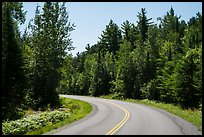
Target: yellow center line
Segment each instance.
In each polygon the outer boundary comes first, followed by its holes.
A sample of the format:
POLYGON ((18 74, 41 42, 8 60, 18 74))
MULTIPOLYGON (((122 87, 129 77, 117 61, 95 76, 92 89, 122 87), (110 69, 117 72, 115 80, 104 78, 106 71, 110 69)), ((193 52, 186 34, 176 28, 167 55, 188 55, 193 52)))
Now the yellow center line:
POLYGON ((123 110, 125 113, 125 117, 121 120, 122 121, 118 124, 105 135, 112 135, 122 127, 126 122, 129 118, 130 117, 130 113, 124 108, 119 105, 112 102, 107 101, 107 102, 116 106, 123 110))

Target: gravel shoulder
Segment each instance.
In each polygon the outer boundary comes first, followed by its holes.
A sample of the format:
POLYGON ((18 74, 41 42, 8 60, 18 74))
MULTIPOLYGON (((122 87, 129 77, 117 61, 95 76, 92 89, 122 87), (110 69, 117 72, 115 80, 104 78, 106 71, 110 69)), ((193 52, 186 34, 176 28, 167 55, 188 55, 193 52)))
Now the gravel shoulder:
POLYGON ((178 116, 177 116, 174 114, 170 113, 167 111, 159 108, 151 107, 152 108, 157 110, 166 115, 176 123, 181 129, 181 130, 184 134, 185 135, 202 135, 202 131, 199 131, 197 127, 190 122, 187 121, 183 119, 178 116))

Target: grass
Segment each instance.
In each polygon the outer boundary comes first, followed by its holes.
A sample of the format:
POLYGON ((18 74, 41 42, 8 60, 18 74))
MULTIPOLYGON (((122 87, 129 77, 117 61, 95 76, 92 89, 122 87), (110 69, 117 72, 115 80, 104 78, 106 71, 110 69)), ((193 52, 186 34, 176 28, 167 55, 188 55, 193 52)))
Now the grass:
MULTIPOLYGON (((191 109, 185 110, 187 109, 183 109, 179 106, 176 106, 172 104, 168 104, 160 102, 153 101, 145 99, 143 100, 126 99, 116 98, 117 99, 129 102, 138 103, 138 104, 142 104, 158 108, 163 109, 182 118, 188 121, 197 126, 198 130, 202 131, 202 111, 197 109, 193 110, 191 109)), ((113 99, 115 98, 112 98, 112 95, 108 95, 106 96, 101 96, 102 98, 113 99)))
POLYGON ((26 135, 39 135, 50 131, 71 123, 75 121, 79 120, 84 117, 89 113, 92 111, 92 107, 89 103, 79 100, 67 98, 59 98, 62 100, 62 104, 63 104, 65 108, 69 108, 71 111, 70 116, 66 119, 55 124, 51 124, 47 125, 46 126, 34 131, 26 133, 26 135))

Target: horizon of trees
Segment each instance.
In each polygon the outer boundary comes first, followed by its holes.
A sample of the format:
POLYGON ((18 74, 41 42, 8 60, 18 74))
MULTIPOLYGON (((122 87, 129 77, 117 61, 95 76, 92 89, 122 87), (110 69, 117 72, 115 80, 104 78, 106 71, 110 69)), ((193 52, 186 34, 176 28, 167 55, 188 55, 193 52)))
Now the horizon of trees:
POLYGON ((26 11, 23 11, 23 6, 22 2, 2 2, 2 103, 2 116, 3 120, 10 120, 17 119, 23 115, 23 110, 30 108, 37 110, 44 110, 48 107, 54 108, 60 105, 58 94, 64 94, 83 95, 98 96, 112 94, 116 97, 136 99, 146 99, 159 101, 167 103, 177 104, 185 109, 192 108, 201 108, 202 104, 202 16, 199 12, 188 21, 180 20, 180 16, 176 15, 172 7, 163 17, 159 17, 160 24, 155 24, 151 20, 151 18, 146 16, 147 11, 143 8, 137 14, 138 22, 132 23, 127 20, 121 24, 121 28, 111 19, 99 38, 98 43, 93 45, 87 44, 86 51, 79 53, 74 57, 66 52, 74 49, 70 35, 75 28, 75 24, 70 22, 68 13, 65 6, 65 2, 45 2, 41 10, 37 5, 35 14, 24 33, 20 32, 18 26, 25 22, 26 11))
POLYGON ((172 7, 163 17, 158 17, 159 24, 155 24, 150 18, 146 16, 147 11, 143 7, 137 15, 138 19, 138 22, 132 23, 127 20, 121 24, 121 28, 111 19, 99 38, 97 44, 91 45, 87 44, 86 51, 79 53, 73 57, 71 54, 66 57, 66 61, 62 69, 64 78, 60 81, 60 85, 57 89, 58 93, 69 94, 98 96, 112 94, 119 97, 137 99, 149 99, 179 105, 184 108, 198 108, 202 106, 202 16, 199 12, 188 21, 180 20, 180 16, 176 15, 172 7))

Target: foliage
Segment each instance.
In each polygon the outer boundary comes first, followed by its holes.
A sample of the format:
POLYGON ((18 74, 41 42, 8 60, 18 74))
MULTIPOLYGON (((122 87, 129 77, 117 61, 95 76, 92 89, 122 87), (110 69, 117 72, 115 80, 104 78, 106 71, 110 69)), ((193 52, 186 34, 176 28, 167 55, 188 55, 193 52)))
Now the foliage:
POLYGON ((61 74, 59 70, 62 66, 64 59, 66 55, 66 50, 70 50, 72 49, 70 36, 70 32, 74 30, 74 24, 70 24, 68 19, 69 17, 66 10, 65 3, 61 5, 57 2, 45 2, 43 8, 42 14, 38 6, 36 9, 36 12, 33 24, 30 24, 29 28, 31 28, 32 32, 31 47, 33 47, 35 60, 34 59, 35 64, 33 67, 33 75, 31 75, 32 89, 31 96, 34 101, 33 106, 36 109, 40 107, 46 107, 47 104, 51 104, 53 108, 58 102, 58 96, 56 90, 59 84, 61 78, 61 74))
POLYGON ((201 68, 202 64, 202 59, 201 55, 202 49, 200 45, 200 48, 197 48, 189 50, 183 58, 177 65, 175 68, 175 80, 176 84, 173 86, 177 88, 174 90, 178 93, 179 101, 182 106, 182 107, 187 108, 191 107, 192 108, 198 108, 200 103, 202 102, 202 72, 201 68), (190 99, 190 103, 189 101, 190 99))
POLYGON ((141 94, 142 98, 152 100, 159 100, 160 93, 157 87, 158 84, 157 79, 152 79, 150 82, 146 83, 144 83, 143 87, 140 88, 141 92, 141 94))
POLYGON ((22 9, 22 3, 18 2, 17 3, 13 2, 3 2, 2 5, 2 97, 1 95, 2 103, 2 118, 5 119, 15 119, 21 117, 21 112, 22 103, 24 102, 26 83, 25 70, 24 72, 25 63, 22 52, 22 44, 20 39, 20 35, 18 30, 18 26, 19 22, 20 24, 24 23, 25 19, 25 13, 22 9))
POLYGON ((142 39, 144 42, 147 37, 147 34, 145 34, 149 31, 148 30, 149 25, 153 23, 154 22, 148 22, 153 18, 147 19, 146 15, 147 11, 146 12, 144 7, 143 9, 142 7, 141 12, 140 14, 139 11, 137 16, 139 20, 138 23, 138 27, 142 36, 142 39))
POLYGON ((110 76, 106 70, 103 65, 104 64, 100 62, 101 58, 100 60, 101 56, 99 52, 98 57, 97 64, 95 70, 94 69, 94 74, 93 78, 91 82, 90 88, 89 91, 90 89, 90 94, 94 96, 105 95, 109 93, 110 87, 110 76))
POLYGON ((56 123, 63 120, 69 116, 69 113, 66 111, 61 111, 55 110, 57 111, 47 112, 43 112, 42 114, 30 116, 26 118, 20 119, 19 119, 15 121, 6 122, 2 124, 3 132, 4 135, 21 135, 31 131, 39 129, 42 126, 44 126, 48 124, 56 123))
POLYGON ((75 89, 73 94, 87 95, 87 92, 83 91, 88 89, 89 94, 95 96, 110 94, 117 97, 118 94, 124 98, 143 99, 147 99, 160 101, 168 103, 178 104, 184 108, 199 108, 202 104, 201 94, 202 96, 201 67, 201 55, 202 34, 201 19, 202 15, 199 13, 187 23, 179 18, 182 16, 177 16, 172 6, 165 16, 158 19, 161 21, 158 26, 152 22, 150 22, 151 18, 147 19, 145 8, 142 8, 137 17, 139 19, 136 24, 131 23, 127 20, 121 25, 121 29, 111 20, 102 33, 97 44, 91 46, 88 44, 85 52, 78 54, 76 58, 73 58, 74 64, 74 68, 77 68, 77 71, 70 75, 75 77, 75 85, 74 85, 68 89, 75 89), (192 54, 193 62, 187 54, 191 53, 192 54), (190 94, 193 99, 186 96, 190 94), (189 75, 193 76, 191 79, 189 75), (199 51, 196 54, 195 51, 199 51))
POLYGON ((43 131, 41 131, 41 130, 47 127, 49 127, 49 130, 54 129, 50 127, 57 127, 57 123, 58 124, 62 122, 63 125, 74 121, 85 116, 86 115, 91 111, 91 107, 88 103, 81 101, 73 99, 65 98, 60 98, 61 104, 62 106, 59 108, 52 111, 48 110, 49 111, 41 112, 36 114, 32 114, 20 119, 13 121, 4 121, 2 124, 2 134, 5 135, 21 135, 41 132, 42 135, 43 131), (66 121, 66 123, 63 122, 66 121))
POLYGON ((118 25, 114 23, 112 19, 111 19, 109 23, 106 27, 105 31, 103 31, 103 33, 101 35, 100 42, 101 40, 100 46, 100 50, 108 50, 114 57, 116 54, 116 52, 119 48, 119 44, 122 37, 121 35, 121 31, 118 26, 118 25))

